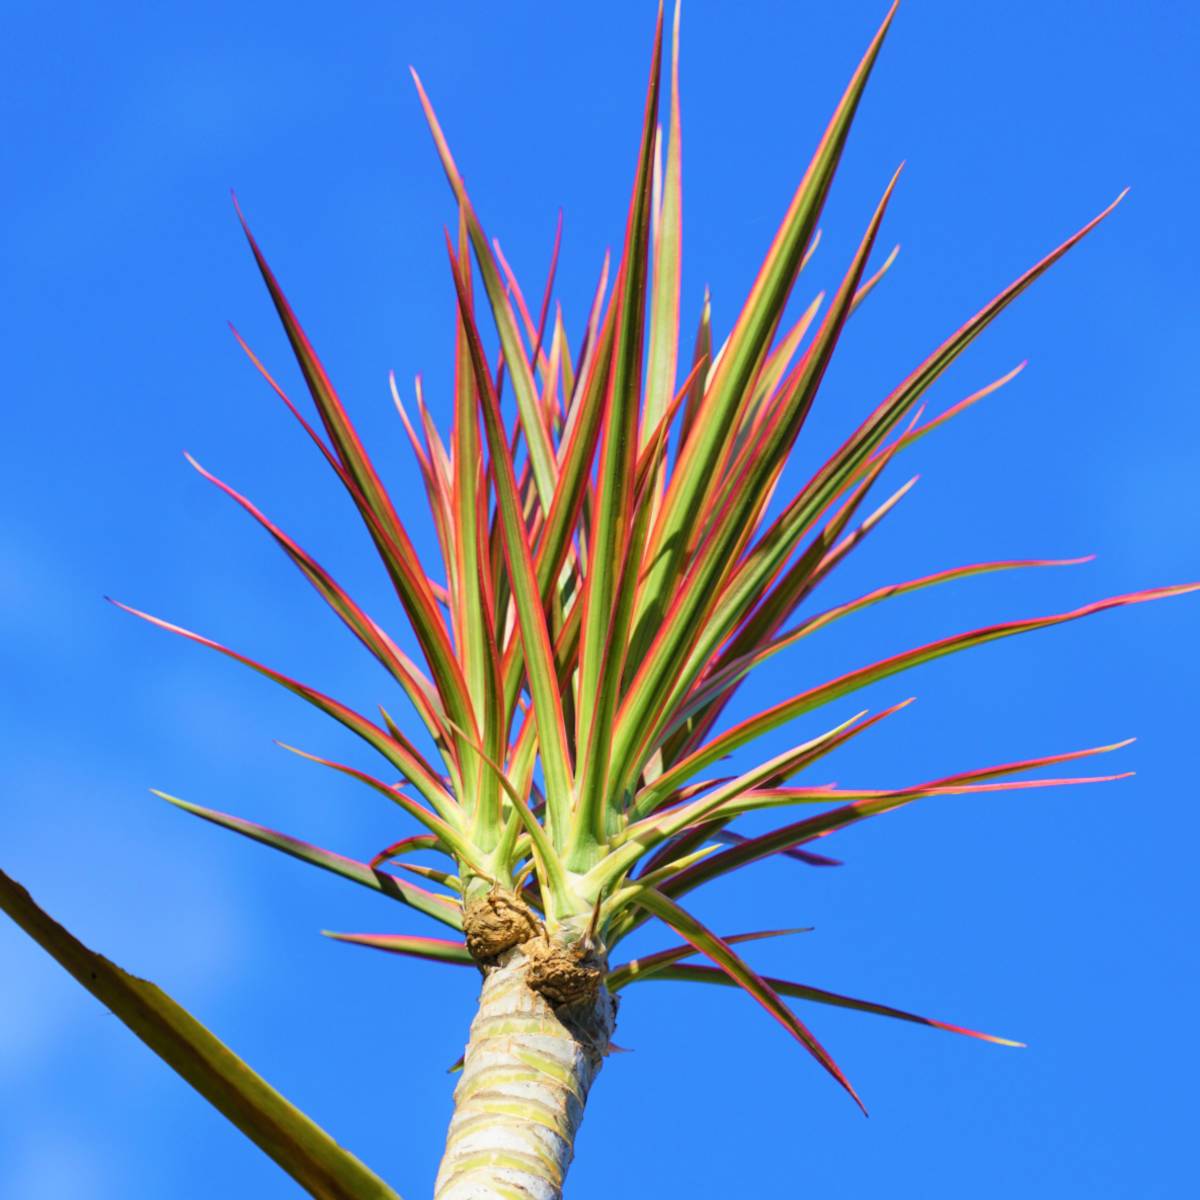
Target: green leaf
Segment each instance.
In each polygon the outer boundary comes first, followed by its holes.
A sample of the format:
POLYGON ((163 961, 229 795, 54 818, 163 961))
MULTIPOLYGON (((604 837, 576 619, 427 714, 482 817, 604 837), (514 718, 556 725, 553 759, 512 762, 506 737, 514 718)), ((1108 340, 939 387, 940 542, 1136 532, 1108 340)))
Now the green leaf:
POLYGON ((651 545, 653 566, 644 589, 648 603, 664 596, 681 574, 706 489, 722 476, 730 451, 729 432, 736 427, 737 408, 750 396, 750 386, 784 308, 826 198, 861 97, 896 10, 894 3, 847 87, 795 193, 719 361, 715 363, 664 502, 664 514, 651 545))
POLYGON ((386 758, 405 775, 438 812, 450 817, 456 809, 454 798, 447 792, 444 785, 407 740, 393 727, 390 734, 337 700, 203 636, 112 599, 106 598, 116 607, 157 627, 209 648, 246 666, 290 691, 354 732, 386 758))
POLYGON ((771 638, 828 573, 852 551, 916 482, 915 476, 846 536, 841 536, 898 447, 894 444, 872 465, 863 480, 781 578, 755 602, 754 611, 705 672, 700 687, 715 694, 703 707, 696 696, 689 698, 688 710, 692 712, 667 739, 671 747, 670 761, 676 762, 702 742, 737 688, 737 680, 722 689, 715 684, 729 666, 771 638))
POLYGON ((712 674, 696 692, 681 715, 683 719, 711 702, 718 695, 725 693, 756 666, 805 637, 841 618, 887 600, 938 585, 980 575, 1011 570, 1080 565, 1093 561, 1094 555, 1076 558, 1036 560, 1032 559, 991 561, 963 565, 895 584, 885 585, 855 599, 833 607, 806 619, 788 633, 763 640, 755 650, 730 661, 712 674))
MULTIPOLYGON (((633 959, 610 969, 606 978, 606 983, 609 990, 614 993, 634 982, 639 982, 678 962, 699 952, 691 943, 685 943, 633 959)), ((767 930, 724 936, 722 940, 728 945, 811 932, 813 927, 798 927, 796 928, 767 930)))
POLYGON ((573 792, 572 771, 554 659, 512 460, 505 433, 502 414, 453 251, 450 262, 477 387, 482 402, 484 425, 502 533, 503 550, 515 606, 522 650, 532 696, 549 802, 548 811, 552 828, 562 837, 573 792))
POLYGON ((865 1114, 866 1110, 861 1100, 840 1069, 808 1029, 782 1001, 772 987, 753 971, 729 945, 666 896, 652 888, 638 889, 636 902, 656 916, 716 964, 730 979, 733 984, 744 989, 789 1031, 848 1093, 865 1114))
POLYGON ((255 841, 395 899, 454 929, 462 930, 462 912, 460 903, 401 880, 373 866, 316 846, 250 821, 192 803, 153 789, 153 794, 184 811, 255 841))
POLYGON ((833 789, 782 789, 762 791, 760 808, 807 801, 823 803, 845 800, 851 801, 823 813, 742 841, 688 868, 663 883, 659 890, 674 897, 786 848, 809 842, 874 816, 893 811, 922 798, 1110 782, 1126 778, 1129 773, 1090 777, 1024 780, 1007 780, 1002 777, 1093 755, 1111 752, 1130 744, 1125 742, 965 772, 908 788, 885 791, 865 791, 833 789))
POLYGON ((156 985, 129 974, 83 944, 39 908, 24 888, 0 871, 0 906, 19 926, 161 1058, 311 1195, 322 1200, 399 1200, 398 1194, 264 1081, 232 1051, 156 985))
MULTIPOLYGON (((757 789, 779 778, 785 778, 814 762, 905 705, 905 702, 866 720, 861 713, 801 745, 752 768, 700 798, 639 820, 628 826, 609 853, 586 877, 587 895, 612 888, 655 846, 710 817, 721 815, 747 793, 757 794, 757 789)), ((652 813, 670 794, 669 788, 663 795, 665 776, 639 794, 635 803, 634 814, 652 813)), ((824 789, 813 789, 814 797, 824 793, 824 789)), ((620 907, 612 900, 613 911, 620 907)), ((716 857, 724 858, 727 851, 716 857)))
POLYGON ((184 453, 187 461, 204 478, 232 499, 262 526, 308 579, 326 602, 363 644, 401 685, 413 703, 434 740, 447 756, 449 766, 454 766, 440 701, 432 692, 432 684, 398 648, 376 623, 313 558, 244 496, 203 467, 189 454, 184 453))
POLYGON ((280 747, 302 758, 358 780, 396 804, 438 838, 461 861, 477 870, 483 870, 479 849, 463 834, 458 825, 442 818, 410 798, 397 786, 391 786, 354 767, 333 761, 278 741, 280 747))
POLYGON ((653 47, 638 160, 628 212, 623 255, 612 302, 618 316, 605 407, 597 478, 595 513, 583 592, 576 700, 576 743, 579 766, 579 795, 572 823, 571 846, 583 867, 606 833, 604 805, 620 788, 608 788, 612 721, 616 710, 635 593, 638 559, 629 555, 638 448, 650 228, 652 221, 653 156, 661 71, 662 13, 660 6, 653 47))
POLYGON ((662 179, 661 196, 654 215, 654 269, 645 401, 643 406, 641 443, 644 447, 653 429, 664 413, 674 393, 679 341, 679 317, 682 237, 681 128, 679 88, 680 4, 677 0, 673 21, 670 111, 665 173, 662 179))
POLYGON ((542 414, 531 369, 512 308, 488 240, 467 194, 462 178, 419 76, 412 70, 412 76, 444 170, 466 222, 466 228, 474 250, 500 339, 505 361, 513 381, 521 428, 526 437, 534 480, 543 510, 548 511, 554 494, 557 477, 554 451, 542 414))
POLYGON ((1003 290, 927 357, 873 412, 790 501, 746 557, 732 583, 725 589, 713 628, 723 628, 738 620, 760 588, 781 569, 814 521, 856 479, 894 427, 947 368, 1004 309, 1099 224, 1115 209, 1126 193, 1122 192, 1109 206, 1003 290))
MULTIPOLYGON (((780 995, 892 1018, 955 1033, 1006 1047, 1023 1048, 1024 1043, 958 1026, 896 1008, 765 975, 762 979, 780 995)), ((719 969, 698 964, 667 965, 650 973, 636 975, 628 979, 629 983, 656 979, 699 983, 723 986, 736 986, 735 981, 719 969)))
POLYGON ((769 416, 740 449, 726 476, 708 481, 701 499, 709 511, 696 525, 701 544, 664 610, 648 599, 630 653, 638 668, 616 720, 613 747, 615 791, 630 784, 670 726, 673 710, 742 615, 722 602, 722 586, 731 574, 761 515, 792 445, 804 421, 847 319, 852 300, 899 176, 898 170, 886 187, 815 340, 791 374, 769 416))
MULTIPOLYGON (((479 714, 481 735, 492 758, 502 758, 505 728, 497 636, 492 614, 494 584, 487 544, 487 502, 478 419, 478 395, 469 342, 461 312, 456 308, 455 335, 455 371, 451 518, 455 588, 453 609, 458 645, 475 713, 479 714)), ((476 755, 467 755, 474 767, 471 794, 475 799, 474 824, 478 842, 489 849, 496 837, 500 813, 498 788, 476 755)), ((467 306, 473 303, 465 214, 460 209, 458 257, 467 306)))
POLYGON ((694 770, 699 770, 736 747, 799 716, 881 680, 948 655, 1005 638, 1048 628, 1090 616, 1114 608, 1178 596, 1200 590, 1200 583, 1149 589, 1096 601, 1067 612, 1048 616, 1008 622, 955 634, 878 661, 816 686, 755 715, 728 732, 718 736, 690 757, 695 763, 694 770))
POLYGON ((339 397, 238 208, 238 217, 327 431, 335 447, 338 472, 364 520, 391 577, 432 672, 447 711, 461 727, 471 724, 469 696, 430 583, 419 563, 415 549, 339 397))
POLYGON ((431 961, 474 967, 475 961, 469 952, 465 942, 397 934, 340 933, 322 930, 322 935, 333 940, 431 961))

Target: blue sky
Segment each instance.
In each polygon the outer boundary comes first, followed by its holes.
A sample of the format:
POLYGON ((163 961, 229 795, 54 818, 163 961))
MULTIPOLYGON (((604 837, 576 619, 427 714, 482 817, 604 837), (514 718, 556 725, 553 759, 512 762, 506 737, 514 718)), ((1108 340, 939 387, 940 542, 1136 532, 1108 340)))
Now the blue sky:
MULTIPOLYGON (((449 377, 453 303, 440 236, 453 212, 405 70, 419 66, 483 216, 524 278, 541 278, 559 205, 567 210, 560 298, 577 328, 604 249, 621 237, 653 14, 651 5, 479 5, 322 4, 47 6, 14 0, 0 57, 11 173, 0 240, 8 347, 0 538, 3 771, 0 864, 93 947, 166 988, 408 1197, 429 1195, 475 989, 470 974, 336 946, 318 928, 428 931, 382 900, 195 822, 148 796, 152 785, 364 857, 405 832, 375 796, 275 750, 272 737, 352 758, 348 738, 234 665, 136 624, 101 602, 106 592, 221 639, 351 701, 386 699, 381 679, 256 528, 185 466, 185 447, 271 513, 384 616, 387 588, 338 493, 227 335, 231 318, 288 384, 297 379, 227 202, 232 186, 428 551, 415 474, 386 393, 386 372, 423 373, 439 410, 449 377)), ((803 1010, 872 1109, 867 1121, 765 1015, 737 994, 660 983, 628 992, 616 1040, 633 1051, 606 1064, 584 1127, 569 1194, 588 1200, 637 1175, 642 1196, 819 1193, 944 1197, 1175 1196, 1190 1178, 1195 967, 1194 600, 1183 598, 1004 643, 875 687, 866 703, 920 700, 837 763, 839 782, 888 787, 982 764, 1139 736, 1117 765, 1138 776, 1103 788, 940 800, 838 837, 839 871, 770 863, 696 901, 723 929, 813 923, 815 934, 754 951, 760 968, 1023 1039, 1015 1052, 851 1013, 803 1010)), ((1193 357, 1198 321, 1194 61, 1200 18, 1192 4, 1014 0, 1002 6, 914 0, 901 12, 869 91, 826 216, 805 296, 836 277, 896 162, 908 164, 882 238, 904 247, 891 276, 853 323, 798 454, 798 470, 819 460, 907 370, 996 291, 1131 184, 1121 210, 997 323, 929 397, 936 411, 1028 357, 1020 380, 916 449, 896 470, 923 476, 887 529, 828 587, 827 600, 976 558, 1098 554, 1091 566, 971 582, 878 608, 765 669, 748 703, 958 629, 1200 576, 1195 520, 1200 431, 1193 357)), ((13 927, 0 926, 0 1194, 24 1200, 296 1195, 296 1188, 13 927)), ((833 103, 883 12, 881 3, 689 2, 684 14, 685 313, 712 287, 717 328, 726 331, 833 103)))

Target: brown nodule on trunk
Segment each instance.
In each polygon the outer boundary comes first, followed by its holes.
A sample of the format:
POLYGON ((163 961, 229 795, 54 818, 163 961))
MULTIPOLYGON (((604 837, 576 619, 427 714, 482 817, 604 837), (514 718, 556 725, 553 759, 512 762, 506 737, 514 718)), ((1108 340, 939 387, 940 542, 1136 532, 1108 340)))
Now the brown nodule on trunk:
POLYGON ((503 953, 540 935, 542 931, 541 924, 533 913, 521 900, 509 893, 495 889, 481 899, 470 902, 465 908, 463 926, 468 949, 474 959, 481 964, 493 962, 503 953))
POLYGON ((554 1007, 582 1005, 591 1007, 596 1001, 604 974, 603 964, 590 944, 565 944, 549 938, 543 925, 534 913, 519 897, 496 888, 465 906, 463 926, 468 949, 481 968, 492 966, 510 950, 520 946, 525 962, 525 982, 530 989, 542 996, 554 1007))
POLYGON ((528 986, 556 1007, 566 1005, 593 1005, 596 1000, 603 976, 602 966, 593 953, 578 946, 569 946, 543 939, 535 939, 522 946, 527 960, 525 976, 528 986))

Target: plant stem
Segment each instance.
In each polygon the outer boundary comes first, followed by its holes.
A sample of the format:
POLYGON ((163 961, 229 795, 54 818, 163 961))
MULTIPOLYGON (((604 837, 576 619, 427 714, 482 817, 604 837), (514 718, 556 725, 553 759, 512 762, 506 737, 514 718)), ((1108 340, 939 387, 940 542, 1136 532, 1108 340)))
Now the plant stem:
POLYGON ((472 1025, 461 1078, 455 1090, 455 1110, 435 1188, 435 1200, 559 1200, 588 1093, 606 1053, 615 1022, 615 1001, 602 986, 594 1002, 556 1008, 526 984, 524 951, 516 946, 485 968, 477 1014, 472 1025))

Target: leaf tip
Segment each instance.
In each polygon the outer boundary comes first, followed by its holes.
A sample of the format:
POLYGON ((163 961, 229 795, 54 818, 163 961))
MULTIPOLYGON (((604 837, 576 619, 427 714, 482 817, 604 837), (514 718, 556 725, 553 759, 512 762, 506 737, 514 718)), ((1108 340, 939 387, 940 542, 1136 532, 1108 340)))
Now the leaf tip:
POLYGON ((245 216, 237 194, 235 190, 230 188, 230 197, 238 220, 248 239, 253 243, 253 239, 250 233, 247 220, 245 216))

